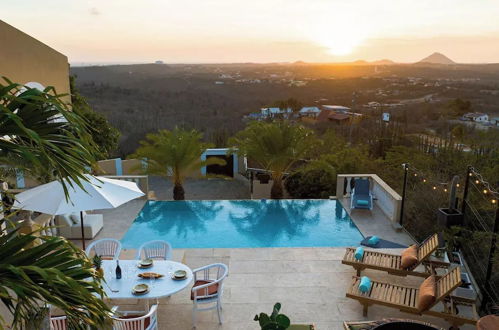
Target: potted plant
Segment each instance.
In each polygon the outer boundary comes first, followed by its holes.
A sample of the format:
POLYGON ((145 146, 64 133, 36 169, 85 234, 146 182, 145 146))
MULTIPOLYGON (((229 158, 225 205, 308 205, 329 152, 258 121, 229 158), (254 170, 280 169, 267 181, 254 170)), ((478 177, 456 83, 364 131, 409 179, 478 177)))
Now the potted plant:
POLYGON ((449 203, 447 208, 439 208, 437 215, 437 221, 439 225, 448 228, 452 226, 458 226, 463 224, 464 215, 456 208, 456 191, 457 185, 459 178, 458 176, 454 176, 452 180, 449 195, 449 203))
POLYGON ((287 316, 283 314, 279 314, 281 307, 281 303, 276 303, 273 308, 272 314, 270 316, 265 313, 260 313, 259 315, 255 315, 254 321, 258 321, 261 328, 261 330, 284 330, 290 328, 290 320, 287 316))
POLYGON ((104 272, 102 268, 102 258, 98 255, 97 254, 93 257, 92 262, 94 267, 96 271, 99 276, 99 278, 103 278, 104 276, 104 272))
POLYGON ((258 321, 261 328, 261 330, 313 330, 316 328, 312 325, 305 325, 291 324, 290 320, 287 316, 283 314, 279 314, 281 307, 281 303, 276 303, 273 308, 273 312, 270 316, 265 313, 260 313, 259 315, 255 315, 254 321, 258 321))

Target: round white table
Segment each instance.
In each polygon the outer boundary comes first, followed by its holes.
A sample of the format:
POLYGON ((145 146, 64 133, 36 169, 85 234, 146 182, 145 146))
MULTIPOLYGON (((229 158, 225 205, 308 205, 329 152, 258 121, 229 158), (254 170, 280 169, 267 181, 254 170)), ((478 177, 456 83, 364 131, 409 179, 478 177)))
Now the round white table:
POLYGON ((183 264, 178 262, 161 260, 155 260, 152 267, 144 269, 137 267, 139 260, 119 260, 119 264, 122 271, 122 279, 116 279, 115 271, 116 267, 116 260, 103 260, 102 265, 104 272, 104 277, 107 283, 102 284, 109 299, 157 299, 170 296, 186 288, 193 281, 193 274, 190 268, 183 264), (138 295, 133 294, 132 290, 135 285, 146 283, 149 287, 149 293, 138 295), (146 272, 154 272, 165 276, 158 279, 142 279, 138 274, 146 272), (183 280, 173 280, 171 277, 176 270, 183 270, 187 272, 187 277, 183 280))

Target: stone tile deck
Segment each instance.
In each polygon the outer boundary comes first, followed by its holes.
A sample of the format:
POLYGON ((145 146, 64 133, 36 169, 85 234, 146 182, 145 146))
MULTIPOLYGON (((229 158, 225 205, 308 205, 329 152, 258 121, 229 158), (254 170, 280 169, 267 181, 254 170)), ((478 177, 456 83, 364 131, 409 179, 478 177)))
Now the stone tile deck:
MULTIPOLYGON (((223 300, 224 306, 223 310, 224 324, 219 326, 215 311, 199 312, 197 329, 258 329, 257 324, 252 319, 257 312, 270 312, 274 303, 278 301, 282 303, 284 312, 296 323, 314 323, 318 329, 342 329, 342 322, 346 320, 364 320, 360 303, 345 297, 346 289, 355 273, 352 268, 342 265, 341 260, 344 253, 344 248, 257 248, 253 249, 178 249, 174 251, 173 259, 182 262, 193 268, 215 262, 223 262, 229 266, 230 274, 226 281, 223 300)), ((189 299, 189 292, 185 290, 167 299, 160 300, 159 315, 159 329, 192 329, 191 318, 192 303, 189 299)), ((377 319, 391 317, 418 319, 428 321, 446 328, 447 324, 441 320, 429 317, 423 317, 402 313, 397 310, 373 305, 369 311, 369 319, 377 319)), ((401 278, 374 271, 367 271, 363 273, 374 279, 382 279, 394 283, 410 283, 416 286, 423 280, 419 278, 401 278)), ((136 301, 123 302, 114 301, 125 309, 137 310, 136 301)), ((123 251, 123 258, 134 256, 134 250, 123 251)))
MULTIPOLYGON (((259 329, 257 323, 252 320, 255 314, 262 312, 269 313, 275 302, 282 302, 283 312, 289 316, 294 323, 314 323, 319 330, 342 329, 342 322, 346 320, 362 320, 394 317, 424 320, 446 328, 450 326, 444 321, 429 317, 420 317, 384 307, 372 306, 369 310, 369 318, 362 317, 362 307, 358 302, 345 297, 346 289, 355 273, 353 269, 341 264, 345 248, 272 248, 218 249, 174 249, 173 259, 184 263, 193 268, 216 262, 222 262, 228 265, 230 274, 226 281, 223 302, 224 325, 219 325, 215 311, 202 312, 198 314, 198 329, 228 329, 232 330, 245 329, 259 329)), ((372 211, 351 210, 345 207, 364 236, 375 235, 404 244, 413 244, 412 238, 402 232, 396 232, 382 212, 376 208, 372 211)), ((192 303, 189 298, 189 291, 185 290, 169 298, 160 300, 159 315, 159 329, 192 329, 191 319, 192 303)), ((120 240, 145 202, 136 200, 117 209, 104 211, 104 229, 96 238, 112 237, 120 240)), ((422 278, 401 278, 374 271, 367 271, 364 273, 374 279, 381 279, 396 283, 408 283, 418 286, 422 278)), ((137 310, 139 300, 131 301, 110 301, 110 304, 119 304, 124 309, 137 310)), ((135 254, 135 250, 124 250, 120 257, 124 259, 132 259, 135 254)), ((463 329, 473 329, 473 327, 463 327, 463 329)))

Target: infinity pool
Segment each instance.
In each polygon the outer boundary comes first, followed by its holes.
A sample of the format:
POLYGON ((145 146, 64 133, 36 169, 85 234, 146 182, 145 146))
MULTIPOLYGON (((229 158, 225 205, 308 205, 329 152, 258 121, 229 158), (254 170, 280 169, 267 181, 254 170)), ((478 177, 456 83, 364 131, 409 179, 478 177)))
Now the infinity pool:
POLYGON ((138 215, 121 241, 124 248, 137 248, 143 243, 150 240, 165 240, 171 243, 174 248, 244 248, 267 247, 332 247, 356 245, 364 238, 339 202, 335 200, 221 200, 217 201, 148 201, 138 215))

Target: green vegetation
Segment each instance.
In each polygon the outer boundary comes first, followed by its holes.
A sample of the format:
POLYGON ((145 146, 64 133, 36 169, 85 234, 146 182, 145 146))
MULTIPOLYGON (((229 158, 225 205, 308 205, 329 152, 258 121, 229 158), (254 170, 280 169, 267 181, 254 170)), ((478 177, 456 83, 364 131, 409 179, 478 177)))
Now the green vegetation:
POLYGON ((94 164, 98 150, 89 132, 88 124, 78 110, 69 111, 65 104, 61 99, 61 95, 56 95, 53 87, 47 87, 44 91, 28 88, 22 89, 22 86, 5 79, 5 84, 0 82, 0 137, 0 159, 3 164, 22 168, 28 172, 33 171, 37 173, 46 172, 44 174, 62 181, 65 190, 68 185, 76 184, 80 185, 88 168, 94 164), (63 180, 70 177, 73 181, 63 180))
MULTIPOLYGON (((16 329, 23 328, 40 328, 39 323, 46 314, 44 304, 47 303, 62 309, 68 317, 70 328, 83 329, 88 325, 94 328, 102 328, 109 320, 109 309, 99 297, 104 294, 92 265, 81 250, 63 238, 47 236, 40 236, 39 232, 21 234, 19 228, 15 229, 7 219, 1 219, 0 227, 0 298, 14 318, 12 326, 16 329)), ((0 84, 0 137, 0 157, 2 165, 12 165, 24 170, 29 171, 45 169, 45 175, 61 180, 67 193, 68 185, 81 184, 88 167, 92 165, 98 152, 88 132, 88 126, 78 110, 69 111, 51 86, 41 91, 20 86, 5 79, 6 84, 0 84)), ((5 320, 0 317, 0 328, 6 327, 5 320)))
POLYGON ((290 319, 285 315, 279 313, 281 307, 281 303, 276 303, 273 308, 272 314, 270 316, 265 313, 260 313, 259 315, 255 315, 254 321, 258 321, 261 328, 261 330, 284 330, 290 328, 290 319))
MULTIPOLYGON (((218 135, 216 131, 226 131, 230 137, 246 126, 243 116, 253 112, 259 112, 261 107, 275 106, 297 108, 288 104, 290 99, 307 106, 326 104, 344 105, 373 118, 380 118, 382 112, 389 112, 407 134, 424 132, 430 130, 447 131, 446 119, 456 119, 458 115, 447 107, 448 103, 458 98, 471 103, 473 111, 499 115, 499 95, 481 91, 495 91, 499 85, 499 65, 461 65, 455 70, 449 70, 448 66, 396 65, 386 66, 335 64, 248 64, 155 65, 151 64, 80 67, 71 67, 71 73, 78 75, 77 86, 94 110, 104 115, 122 134, 119 153, 124 156, 133 152, 146 134, 163 129, 172 130, 176 125, 195 129, 203 133, 206 141, 219 144, 213 137, 218 135), (394 108, 384 106, 373 108, 363 107, 369 102, 374 102, 394 104, 406 100, 423 98, 431 94, 432 101, 416 103, 408 102, 394 108), (238 78, 224 80, 224 85, 214 85, 221 73, 238 78), (291 86, 292 79, 308 82, 304 87, 291 86), (475 77, 481 80, 473 80, 468 77, 475 77)), ((372 122, 368 124, 361 123, 352 130, 351 139, 353 143, 359 138, 363 144, 368 139, 378 139, 378 149, 389 149, 391 126, 387 131, 372 122)), ((336 130, 349 130, 346 126, 336 130)), ((461 113, 467 109, 461 108, 461 113)))
POLYGON ((246 155, 250 160, 255 162, 263 169, 269 172, 273 182, 271 190, 271 198, 275 199, 279 199, 283 197, 283 177, 289 172, 300 162, 306 161, 312 154, 320 141, 316 139, 313 131, 302 126, 289 123, 285 121, 278 121, 273 123, 259 122, 252 122, 246 128, 235 135, 229 142, 233 146, 237 147, 240 153, 246 155))
MULTIPOLYGON (((3 303, 14 316, 13 326, 17 329, 22 328, 25 321, 30 320, 33 314, 37 311, 43 310, 42 302, 47 303, 62 309, 67 316, 71 329, 85 329, 87 325, 97 328, 107 323, 110 313, 109 308, 99 296, 105 295, 100 285, 98 276, 84 252, 63 238, 46 236, 38 237, 36 233, 25 235, 14 229, 9 233, 1 232, 0 239, 0 293, 3 303)), ((5 220, 1 220, 0 225, 9 225, 5 220)), ((3 322, 0 318, 0 329, 3 322)))
POLYGON ((105 117, 105 116, 93 110, 87 102, 85 98, 81 95, 75 85, 76 76, 70 76, 70 83, 71 95, 72 109, 78 111, 83 116, 84 116, 89 128, 89 132, 98 148, 100 152, 99 159, 106 159, 113 156, 117 153, 120 134, 119 130, 112 126, 105 117))
POLYGON ((204 161, 201 160, 201 154, 208 148, 212 148, 211 144, 201 142, 202 134, 195 130, 185 130, 178 127, 171 131, 166 130, 162 130, 155 134, 148 134, 145 140, 140 142, 141 145, 131 157, 145 160, 148 164, 142 171, 147 174, 162 176, 171 179, 174 185, 173 192, 173 198, 176 200, 185 200, 185 195, 183 184, 185 178, 189 176, 196 176, 202 167, 214 164, 224 165, 226 161, 216 158, 210 158, 204 161))

